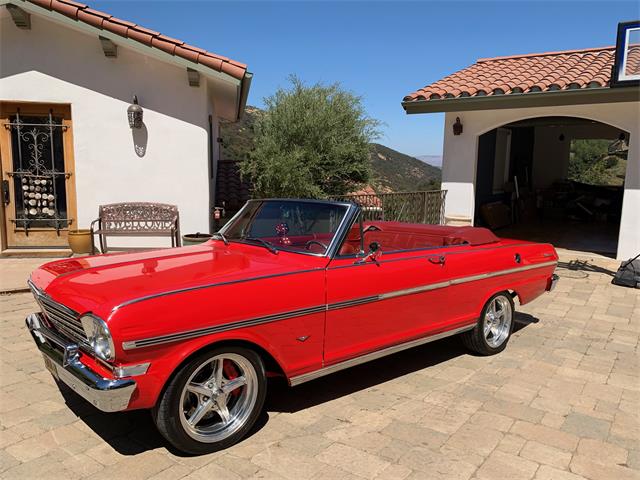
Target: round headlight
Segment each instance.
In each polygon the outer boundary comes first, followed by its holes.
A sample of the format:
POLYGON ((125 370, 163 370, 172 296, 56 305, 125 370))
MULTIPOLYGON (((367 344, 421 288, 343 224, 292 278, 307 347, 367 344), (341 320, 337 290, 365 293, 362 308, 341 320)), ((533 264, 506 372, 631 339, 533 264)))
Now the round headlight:
POLYGON ((106 324, 103 320, 93 315, 84 315, 80 320, 89 342, 94 351, 95 355, 101 359, 107 361, 112 361, 115 357, 115 352, 113 340, 106 324))

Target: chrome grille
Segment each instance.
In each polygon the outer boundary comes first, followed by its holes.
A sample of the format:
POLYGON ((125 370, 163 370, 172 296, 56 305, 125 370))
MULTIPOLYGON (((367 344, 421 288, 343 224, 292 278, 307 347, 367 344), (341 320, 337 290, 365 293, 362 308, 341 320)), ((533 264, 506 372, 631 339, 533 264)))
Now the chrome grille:
POLYGON ((47 295, 36 287, 32 283, 28 283, 36 300, 42 309, 46 319, 59 333, 83 347, 89 347, 89 343, 79 318, 79 314, 73 310, 53 300, 47 295))

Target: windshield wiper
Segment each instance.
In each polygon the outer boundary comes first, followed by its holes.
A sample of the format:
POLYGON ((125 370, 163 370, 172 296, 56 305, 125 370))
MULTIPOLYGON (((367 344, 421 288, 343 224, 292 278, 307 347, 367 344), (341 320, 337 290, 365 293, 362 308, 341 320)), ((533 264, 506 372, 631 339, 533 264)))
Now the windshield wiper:
POLYGON ((215 238, 216 235, 218 237, 224 242, 225 246, 229 245, 229 241, 226 237, 225 235, 220 232, 216 232, 212 234, 215 238))
POLYGON ((261 238, 256 237, 244 236, 246 237, 242 237, 242 240, 254 241, 259 243, 266 248, 272 253, 274 254, 278 254, 278 251, 272 243, 265 240, 261 238))

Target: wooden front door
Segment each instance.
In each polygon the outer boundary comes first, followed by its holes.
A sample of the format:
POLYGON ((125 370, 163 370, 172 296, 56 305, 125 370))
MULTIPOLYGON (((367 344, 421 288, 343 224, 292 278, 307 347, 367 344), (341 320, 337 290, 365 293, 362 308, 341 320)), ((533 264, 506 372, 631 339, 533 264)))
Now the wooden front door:
POLYGON ((0 107, 0 145, 2 192, 2 248, 44 248, 67 247, 67 229, 75 227, 77 214, 74 175, 72 128, 69 106, 58 105, 2 103, 0 107))

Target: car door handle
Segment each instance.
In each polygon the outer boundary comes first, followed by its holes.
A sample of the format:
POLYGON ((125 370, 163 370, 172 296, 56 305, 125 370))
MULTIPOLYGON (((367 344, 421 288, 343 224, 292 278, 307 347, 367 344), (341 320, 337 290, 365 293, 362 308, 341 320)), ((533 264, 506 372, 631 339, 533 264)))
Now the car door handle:
POLYGON ((435 264, 439 264, 444 265, 445 261, 445 256, 443 255, 433 255, 428 257, 429 262, 435 264))

